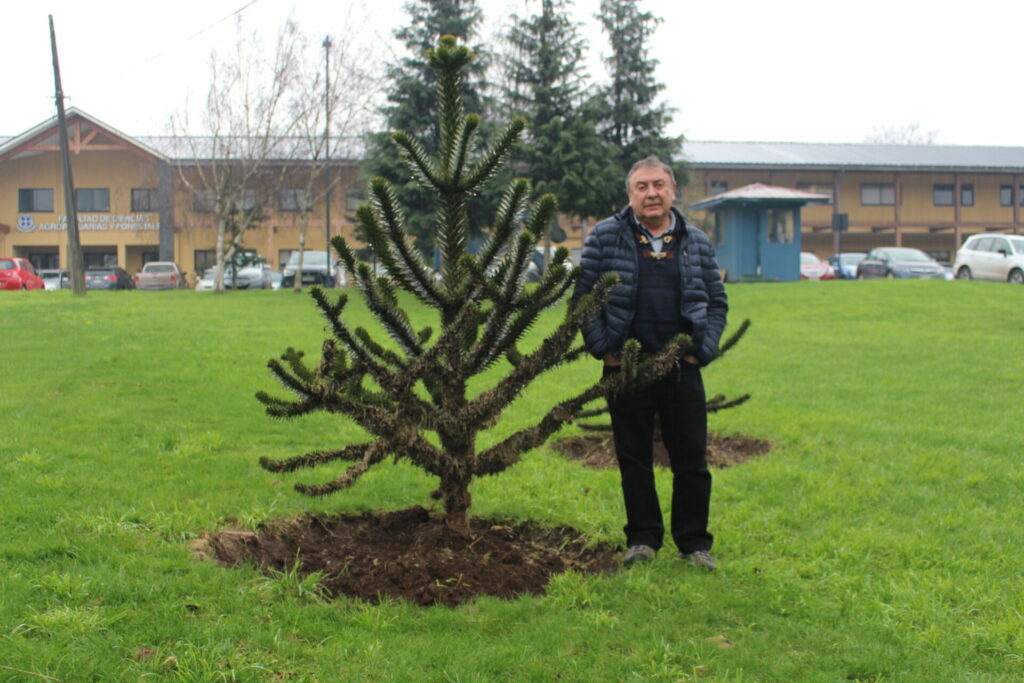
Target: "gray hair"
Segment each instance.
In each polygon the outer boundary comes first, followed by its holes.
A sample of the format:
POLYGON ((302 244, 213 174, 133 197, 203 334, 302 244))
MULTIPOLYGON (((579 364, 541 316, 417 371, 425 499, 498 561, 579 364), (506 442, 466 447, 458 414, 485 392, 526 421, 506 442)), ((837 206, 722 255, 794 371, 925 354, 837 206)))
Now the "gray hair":
POLYGON ((676 184, 673 168, 662 161, 656 156, 652 155, 640 160, 633 164, 628 174, 625 182, 627 195, 630 189, 630 180, 635 171, 643 167, 657 168, 667 172, 673 184, 676 184))

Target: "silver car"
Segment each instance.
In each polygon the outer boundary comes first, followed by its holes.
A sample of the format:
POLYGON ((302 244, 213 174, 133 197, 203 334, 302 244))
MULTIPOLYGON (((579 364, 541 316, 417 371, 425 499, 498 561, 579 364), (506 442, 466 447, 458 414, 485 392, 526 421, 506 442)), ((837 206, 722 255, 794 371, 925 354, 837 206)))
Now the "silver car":
POLYGON ((1024 236, 998 233, 976 234, 968 238, 958 251, 953 270, 957 279, 975 279, 1012 282, 1018 284, 1024 284, 1024 236))

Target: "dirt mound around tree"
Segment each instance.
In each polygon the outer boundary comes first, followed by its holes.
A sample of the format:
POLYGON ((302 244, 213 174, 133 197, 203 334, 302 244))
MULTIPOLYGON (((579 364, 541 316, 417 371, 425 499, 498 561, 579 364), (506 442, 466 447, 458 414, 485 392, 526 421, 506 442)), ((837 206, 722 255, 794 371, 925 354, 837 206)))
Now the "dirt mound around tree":
MULTIPOLYGON (((554 448, 567 457, 587 467, 596 468, 617 468, 617 462, 611 433, 601 432, 563 439, 553 443, 554 448)), ((708 464, 713 467, 724 468, 739 464, 768 452, 771 446, 769 442, 744 435, 734 435, 724 436, 709 432, 708 439, 708 464)), ((669 461, 666 449, 660 441, 655 441, 654 462, 658 466, 669 467, 669 461)))
POLYGON ((254 563, 265 570, 290 571, 298 558, 300 575, 322 572, 321 585, 329 597, 349 596, 375 603, 386 597, 405 599, 420 605, 456 605, 482 594, 511 598, 524 594, 543 594, 551 576, 570 570, 588 574, 610 572, 618 567, 619 550, 605 543, 587 547, 587 539, 577 530, 566 527, 547 529, 531 525, 508 525, 495 521, 472 519, 469 538, 455 532, 421 506, 399 511, 330 517, 309 516, 264 525, 258 532, 231 530, 204 536, 206 552, 228 565, 254 563))

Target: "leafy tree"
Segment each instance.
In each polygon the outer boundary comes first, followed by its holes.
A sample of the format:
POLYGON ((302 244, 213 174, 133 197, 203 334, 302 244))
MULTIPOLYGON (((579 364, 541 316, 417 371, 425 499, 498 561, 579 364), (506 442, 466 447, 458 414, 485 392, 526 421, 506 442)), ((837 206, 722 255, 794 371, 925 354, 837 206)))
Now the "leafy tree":
POLYGON ((598 133, 597 125, 600 112, 587 101, 587 76, 583 64, 586 46, 568 12, 570 0, 541 0, 539 13, 524 18, 516 17, 507 37, 512 53, 506 58, 506 97, 513 111, 526 119, 529 128, 526 143, 515 156, 516 167, 524 170, 535 180, 538 190, 558 194, 563 212, 582 218, 608 214, 612 201, 604 189, 616 179, 620 182, 622 175, 615 166, 607 145, 598 133))
POLYGON ((296 485, 298 491, 317 497, 349 487, 371 467, 389 456, 410 461, 440 479, 439 491, 450 527, 468 534, 469 488, 473 478, 498 473, 516 463, 523 453, 541 444, 587 402, 632 380, 646 381, 667 372, 688 340, 681 334, 660 355, 640 361, 638 344, 632 342, 623 354, 625 371, 591 386, 550 408, 538 422, 485 447, 480 444, 508 406, 542 373, 585 354, 583 346, 574 346, 581 326, 603 306, 616 282, 614 274, 603 277, 534 350, 520 353, 516 344, 544 310, 559 302, 576 279, 564 264, 568 252, 561 248, 538 287, 526 287, 523 280, 534 245, 557 206, 553 195, 542 197, 525 226, 520 219, 528 209, 530 182, 521 178, 510 183, 503 193, 491 235, 478 255, 469 254, 469 199, 493 176, 521 133, 525 123, 518 119, 509 124, 483 154, 472 154, 481 118, 463 113, 463 79, 473 53, 447 35, 427 57, 437 77, 439 149, 436 156, 428 154, 419 140, 402 131, 392 136, 410 172, 436 202, 436 232, 443 263, 438 280, 411 245, 407 222, 392 185, 379 176, 370 182, 371 203, 358 209, 358 219, 386 275, 378 275, 365 263, 358 263, 345 238, 335 237, 332 244, 353 275, 367 305, 392 340, 387 347, 362 327, 351 328, 343 317, 349 294, 330 300, 318 286, 310 291, 331 330, 315 368, 304 362, 302 352, 290 348, 268 364, 273 373, 298 398, 286 401, 261 392, 256 395, 273 417, 291 418, 317 411, 343 414, 363 427, 374 440, 280 460, 261 459, 262 467, 279 473, 339 460, 354 461, 337 479, 320 485, 296 485), (399 301, 398 289, 436 311, 441 328, 436 336, 430 327, 416 328, 399 301), (512 367, 492 385, 473 396, 469 391, 470 380, 505 358, 512 367))
MULTIPOLYGON (((601 89, 598 100, 602 115, 601 131, 605 140, 611 145, 620 173, 619 182, 635 161, 653 155, 674 166, 680 186, 685 184, 685 168, 679 161, 683 137, 666 135, 666 128, 671 123, 673 110, 664 102, 656 102, 664 86, 655 80, 654 74, 659 61, 650 57, 646 46, 661 20, 648 11, 640 11, 640 0, 602 0, 597 17, 610 41, 611 53, 605 60, 610 76, 610 83, 601 89)), ((615 197, 624 197, 621 189, 615 188, 615 197)))
MULTIPOLYGON (((404 44, 409 54, 390 67, 388 74, 388 105, 383 108, 385 131, 402 131, 422 139, 429 148, 436 148, 440 138, 436 117, 436 74, 428 65, 427 54, 442 35, 450 35, 467 44, 471 44, 480 28, 483 16, 475 0, 414 0, 404 6, 411 18, 407 25, 395 31, 395 37, 404 44)), ((425 254, 435 246, 434 224, 429 193, 414 180, 401 160, 400 151, 394 144, 389 132, 377 132, 369 137, 369 150, 362 170, 366 178, 380 176, 392 183, 398 200, 410 211, 407 227, 425 254)), ((483 114, 487 106, 485 76, 488 67, 487 54, 482 45, 471 48, 478 56, 467 72, 462 94, 466 108, 472 112, 483 114)), ((478 217, 483 206, 495 206, 495 197, 487 196, 472 201, 478 217)), ((477 233, 483 225, 477 222, 471 226, 477 233)))

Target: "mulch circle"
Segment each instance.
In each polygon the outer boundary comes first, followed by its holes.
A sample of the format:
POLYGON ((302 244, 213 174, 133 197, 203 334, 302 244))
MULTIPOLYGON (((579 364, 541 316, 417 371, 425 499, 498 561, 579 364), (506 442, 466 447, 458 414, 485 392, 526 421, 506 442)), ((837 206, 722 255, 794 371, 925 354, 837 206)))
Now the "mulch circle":
MULTIPOLYGON (((404 599, 421 606, 462 604, 481 594, 510 599, 526 594, 543 594, 552 575, 571 570, 585 574, 608 573, 618 569, 621 550, 606 543, 590 545, 582 532, 568 527, 544 528, 529 523, 512 525, 500 521, 472 518, 468 538, 447 527, 442 518, 419 506, 399 511, 326 516, 307 515, 291 520, 273 520, 262 525, 257 532, 230 529, 214 534, 207 533, 193 543, 193 551, 232 566, 253 563, 267 571, 290 572, 298 558, 300 575, 322 572, 321 587, 330 598, 346 596, 376 604, 387 598, 404 599)), ((588 467, 614 469, 617 465, 610 434, 594 433, 562 440, 553 444, 562 454, 588 467)), ((742 435, 724 436, 709 434, 708 464, 725 468, 769 451, 770 443, 742 435)), ((655 448, 655 464, 668 467, 667 454, 659 441, 655 448)))
POLYGON ((470 537, 465 537, 447 527, 441 518, 418 506, 404 510, 332 517, 305 516, 298 519, 264 525, 258 532, 231 530, 205 535, 195 549, 231 566, 252 562, 266 570, 287 571, 299 557, 301 573, 323 572, 322 587, 330 597, 348 596, 376 603, 388 597, 408 600, 419 605, 459 605, 481 594, 510 598, 525 594, 543 594, 551 575, 571 570, 587 574, 611 572, 617 568, 620 550, 604 543, 587 547, 587 539, 578 531, 567 527, 547 529, 527 524, 514 526, 472 518, 470 537))
MULTIPOLYGON (((611 434, 607 432, 596 432, 560 440, 553 443, 554 448, 566 457, 588 467, 598 469, 618 467, 611 434)), ((710 432, 708 436, 708 447, 707 454, 708 464, 713 467, 724 468, 739 464, 768 452, 771 446, 770 442, 743 435, 733 435, 725 436, 710 432)), ((667 451, 661 441, 656 441, 654 451, 654 464, 663 467, 670 467, 667 451)))

